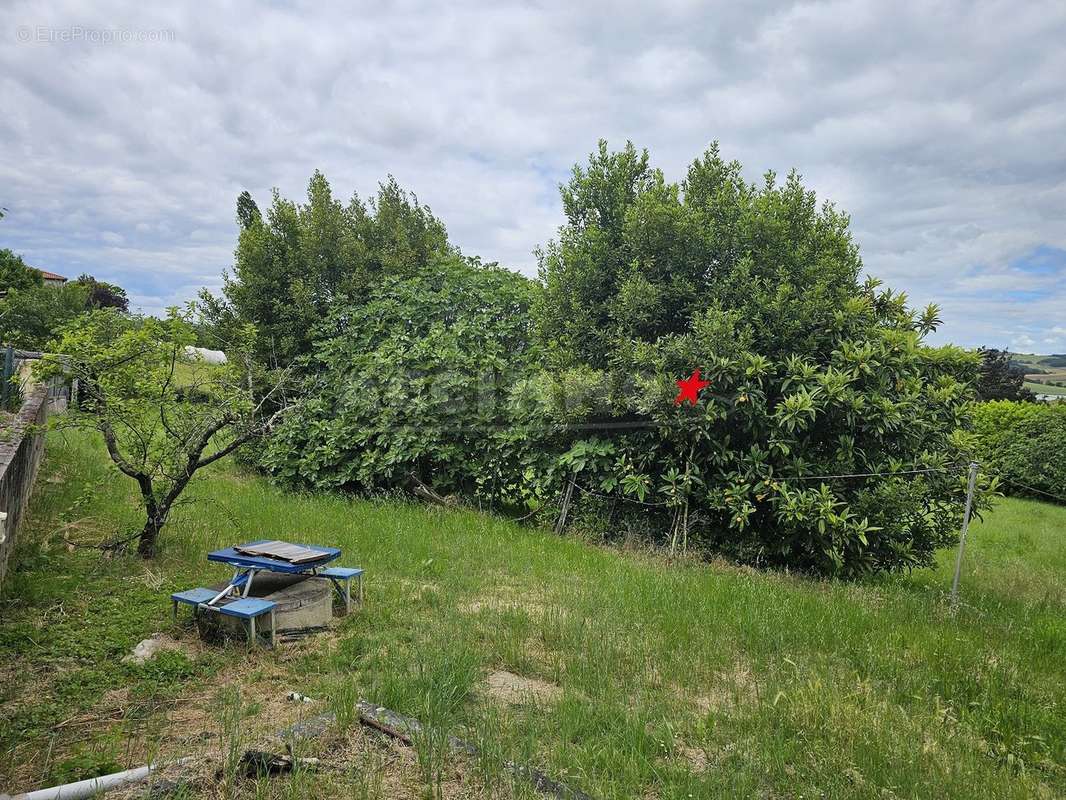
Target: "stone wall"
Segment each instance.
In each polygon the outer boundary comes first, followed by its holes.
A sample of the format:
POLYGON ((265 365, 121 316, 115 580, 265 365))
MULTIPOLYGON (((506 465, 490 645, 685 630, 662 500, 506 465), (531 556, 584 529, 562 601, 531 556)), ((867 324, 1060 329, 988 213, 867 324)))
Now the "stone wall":
POLYGON ((49 386, 38 386, 29 394, 18 413, 9 426, 0 429, 0 516, 4 517, 0 522, 0 587, 3 583, 9 556, 14 547, 17 531, 31 495, 44 448, 44 434, 43 427, 49 411, 49 386))

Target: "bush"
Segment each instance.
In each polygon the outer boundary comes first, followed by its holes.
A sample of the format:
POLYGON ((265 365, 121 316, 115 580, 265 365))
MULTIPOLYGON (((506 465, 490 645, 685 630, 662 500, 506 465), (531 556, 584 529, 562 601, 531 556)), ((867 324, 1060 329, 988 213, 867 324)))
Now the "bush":
POLYGON ((977 404, 974 415, 974 428, 978 445, 978 457, 988 470, 1002 477, 1004 492, 1048 500, 1046 493, 1066 498, 1066 403, 1046 404, 1002 401, 977 404))
POLYGON ((536 507, 553 464, 538 436, 545 426, 538 420, 539 408, 526 402, 531 367, 536 363, 529 310, 536 284, 513 272, 447 256, 430 264, 422 273, 411 277, 385 276, 368 295, 338 304, 331 318, 318 329, 314 353, 301 364, 306 375, 303 400, 272 438, 262 458, 263 466, 287 482, 323 488, 374 490, 427 486, 440 495, 461 494, 502 504, 536 507))
POLYGON ((551 372, 553 418, 574 445, 562 461, 588 489, 655 506, 622 503, 622 516, 647 517, 649 507, 659 509, 661 531, 673 545, 686 539, 753 563, 845 576, 931 564, 935 550, 954 541, 964 499, 967 441, 955 431, 966 423, 979 359, 955 347, 928 348, 922 341, 939 323, 935 306, 920 314, 908 309, 905 298, 858 279, 862 267, 844 214, 815 200, 794 173, 780 186, 771 173, 760 187, 743 182, 740 164, 723 162, 715 148, 693 163, 683 184, 670 184, 632 146, 613 154, 602 143, 585 168, 577 168, 562 195, 568 222, 540 259, 545 291, 537 307, 537 332, 551 372), (696 406, 674 404, 675 382, 698 368, 711 383, 696 406), (809 476, 890 472, 890 477, 805 480, 809 476))

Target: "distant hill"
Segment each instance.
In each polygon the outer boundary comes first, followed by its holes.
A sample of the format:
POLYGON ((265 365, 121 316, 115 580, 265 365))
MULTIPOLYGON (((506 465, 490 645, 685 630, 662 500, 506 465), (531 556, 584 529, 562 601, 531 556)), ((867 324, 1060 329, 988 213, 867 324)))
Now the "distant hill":
POLYGON ((1015 353, 1011 353, 1011 360, 1024 366, 1028 366, 1049 368, 1066 368, 1066 354, 1054 354, 1046 355, 1015 353))
POLYGON ((1039 355, 1035 354, 1015 354, 1011 353, 1011 363, 1024 369, 1026 374, 1026 387, 1035 393, 1066 395, 1066 354, 1039 355))

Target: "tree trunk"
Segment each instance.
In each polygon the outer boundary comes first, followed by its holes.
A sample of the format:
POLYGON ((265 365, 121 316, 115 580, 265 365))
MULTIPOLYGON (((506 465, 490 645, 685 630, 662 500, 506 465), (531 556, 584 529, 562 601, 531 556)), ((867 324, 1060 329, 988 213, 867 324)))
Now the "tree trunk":
POLYGON ((158 536, 166 520, 166 515, 158 513, 148 515, 144 526, 139 536, 138 548, 137 549, 138 555, 145 559, 150 559, 155 556, 158 536))

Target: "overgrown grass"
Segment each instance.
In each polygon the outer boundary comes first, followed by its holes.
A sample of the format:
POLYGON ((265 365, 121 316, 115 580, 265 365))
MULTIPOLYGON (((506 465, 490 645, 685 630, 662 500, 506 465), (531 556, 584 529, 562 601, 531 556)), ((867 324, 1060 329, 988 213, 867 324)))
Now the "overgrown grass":
MULTIPOLYGON (((103 561, 97 552, 67 545, 135 531, 140 523, 131 484, 112 470, 91 441, 70 433, 52 437, 42 478, 0 608, 0 650, 5 668, 0 695, 0 787, 17 776, 43 784, 123 761, 132 741, 152 735, 149 712, 77 728, 65 720, 93 714, 104 694, 124 686, 145 708, 213 685, 245 663, 245 651, 232 645, 191 661, 175 652, 136 668, 117 659, 153 631, 172 631, 167 593, 225 577, 203 558, 208 549, 261 535, 343 546, 345 563, 368 568, 366 609, 342 622, 331 646, 257 655, 258 662, 282 671, 287 687, 329 700, 348 721, 359 696, 431 722, 432 731, 415 743, 426 786, 438 786, 447 761, 439 731, 455 731, 484 747, 476 768, 487 793, 509 791, 505 759, 533 764, 599 797, 1052 797, 1066 794, 1066 509, 1030 501, 1003 500, 989 518, 971 529, 957 615, 946 604, 954 553, 944 551, 938 569, 853 585, 697 563, 668 564, 655 555, 603 549, 472 512, 290 494, 223 464, 196 483, 166 532, 160 559, 147 565, 129 556, 103 561), (558 685, 557 692, 514 705, 493 700, 483 686, 489 670, 503 670, 558 685)), ((302 796, 332 796, 338 789, 326 779, 304 774, 298 781, 302 796)), ((375 797, 373 759, 349 792, 375 797)))

